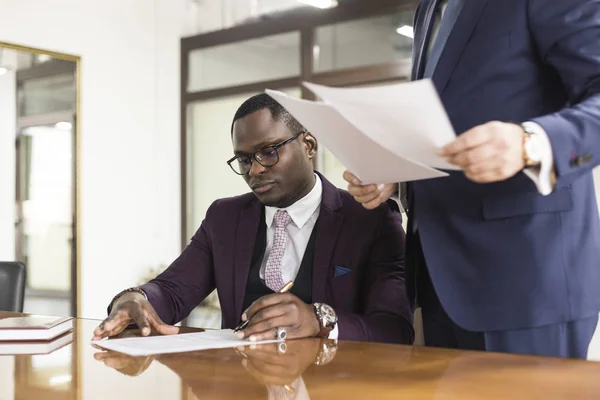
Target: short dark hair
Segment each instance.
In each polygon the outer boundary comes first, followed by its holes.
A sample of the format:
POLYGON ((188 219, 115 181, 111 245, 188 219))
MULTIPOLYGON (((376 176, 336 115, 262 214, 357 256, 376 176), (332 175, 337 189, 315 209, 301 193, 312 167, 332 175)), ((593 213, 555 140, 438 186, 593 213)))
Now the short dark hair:
POLYGON ((233 127, 236 121, 262 109, 267 109, 270 111, 272 118, 276 121, 283 122, 290 130, 293 134, 297 134, 306 131, 306 129, 282 106, 270 96, 265 93, 261 93, 246 100, 238 109, 233 119, 231 127, 231 133, 233 136, 233 127))

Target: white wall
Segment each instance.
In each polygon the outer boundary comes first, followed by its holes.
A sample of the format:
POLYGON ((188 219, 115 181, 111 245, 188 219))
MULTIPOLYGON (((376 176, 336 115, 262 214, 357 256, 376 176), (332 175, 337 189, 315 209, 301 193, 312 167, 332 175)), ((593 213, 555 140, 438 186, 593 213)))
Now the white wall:
MULTIPOLYGON (((39 0, 0 0, 0 41, 8 42, 82 56, 81 91, 81 201, 82 298, 81 313, 83 317, 104 317, 106 303, 118 290, 135 284, 148 266, 170 262, 179 252, 179 95, 179 39, 185 28, 185 0, 104 0, 57 0, 50 2, 39 0)), ((3 135, 0 142, 0 257, 13 254, 11 212, 14 200, 14 143, 3 135)))
MULTIPOLYGON (((15 256, 15 231, 14 227, 15 217, 15 159, 16 155, 15 148, 16 116, 16 76, 14 71, 9 71, 8 73, 0 77, 0 261, 13 261, 15 256)), ((6 52, 3 56, 3 64, 14 65, 14 60, 9 58, 16 58, 16 54, 6 52)))

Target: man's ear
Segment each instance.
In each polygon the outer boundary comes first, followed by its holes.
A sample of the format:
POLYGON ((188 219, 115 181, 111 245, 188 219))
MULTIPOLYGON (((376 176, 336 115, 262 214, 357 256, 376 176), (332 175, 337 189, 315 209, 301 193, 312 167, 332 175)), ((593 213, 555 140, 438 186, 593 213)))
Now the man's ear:
POLYGON ((311 160, 316 156, 318 148, 318 144, 317 139, 308 132, 304 135, 303 144, 306 149, 308 155, 311 160))

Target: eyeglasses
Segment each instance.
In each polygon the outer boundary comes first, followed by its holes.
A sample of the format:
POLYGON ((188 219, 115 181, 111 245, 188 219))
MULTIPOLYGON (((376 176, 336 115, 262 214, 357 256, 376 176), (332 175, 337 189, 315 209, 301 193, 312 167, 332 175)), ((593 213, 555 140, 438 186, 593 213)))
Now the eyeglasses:
POLYGON ((302 134, 307 132, 303 131, 279 143, 260 149, 252 154, 235 156, 226 162, 234 172, 239 175, 245 175, 249 173, 252 167, 253 160, 255 160, 264 167, 273 167, 279 160, 278 149, 287 144, 297 139, 302 134))

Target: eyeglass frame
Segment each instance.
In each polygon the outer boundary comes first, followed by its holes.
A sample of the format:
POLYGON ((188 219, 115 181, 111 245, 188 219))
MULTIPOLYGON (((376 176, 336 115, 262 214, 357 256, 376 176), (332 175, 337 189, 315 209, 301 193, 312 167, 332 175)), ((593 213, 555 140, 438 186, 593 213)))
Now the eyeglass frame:
POLYGON ((303 134, 304 134, 309 132, 305 130, 298 133, 276 144, 272 145, 266 146, 254 152, 247 155, 241 156, 235 156, 228 160, 227 163, 235 174, 242 176, 247 174, 251 171, 253 162, 255 161, 265 168, 269 168, 274 166, 278 163, 280 159, 279 154, 279 149, 285 145, 294 141, 303 134), (256 156, 260 152, 267 148, 271 148, 275 151, 277 158, 276 162, 270 165, 265 165, 260 162, 256 156), (248 157, 251 163, 248 172, 244 173, 238 173, 235 169, 231 164, 239 158, 248 157))

